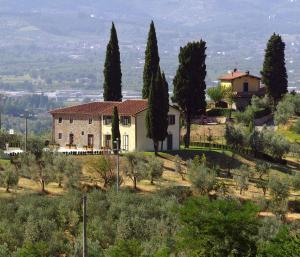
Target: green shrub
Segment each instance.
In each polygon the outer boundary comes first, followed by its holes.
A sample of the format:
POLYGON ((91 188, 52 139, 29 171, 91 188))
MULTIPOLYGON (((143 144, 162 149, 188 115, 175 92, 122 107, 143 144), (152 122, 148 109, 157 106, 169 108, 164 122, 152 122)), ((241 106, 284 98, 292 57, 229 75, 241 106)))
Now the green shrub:
POLYGON ((293 128, 293 129, 296 133, 300 134, 300 118, 298 118, 293 128))
POLYGON ((229 117, 230 113, 230 109, 228 108, 214 108, 212 109, 207 111, 206 114, 209 117, 213 117, 222 116, 229 117))

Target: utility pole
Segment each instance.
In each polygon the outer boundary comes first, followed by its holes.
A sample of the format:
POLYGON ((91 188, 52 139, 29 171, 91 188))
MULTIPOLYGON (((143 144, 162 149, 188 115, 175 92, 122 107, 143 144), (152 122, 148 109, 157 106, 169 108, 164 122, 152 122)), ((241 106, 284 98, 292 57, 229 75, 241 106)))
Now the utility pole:
POLYGON ((25 153, 27 153, 27 147, 28 133, 28 116, 25 116, 25 153))
POLYGON ((86 228, 87 224, 86 207, 87 197, 86 194, 83 198, 83 257, 87 257, 88 256, 87 253, 88 255, 87 246, 87 239, 86 228))
POLYGON ((2 114, 4 106, 4 102, 5 98, 4 96, 0 95, 0 132, 2 129, 2 114))

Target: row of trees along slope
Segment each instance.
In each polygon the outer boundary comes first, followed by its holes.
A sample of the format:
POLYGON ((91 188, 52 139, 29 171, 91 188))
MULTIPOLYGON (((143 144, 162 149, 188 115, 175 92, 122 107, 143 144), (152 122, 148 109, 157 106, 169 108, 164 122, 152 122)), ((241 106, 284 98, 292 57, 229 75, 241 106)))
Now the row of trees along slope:
MULTIPOLYGON (((188 43, 185 47, 180 48, 179 61, 179 66, 174 81, 174 91, 173 102, 177 104, 184 114, 186 126, 185 147, 189 147, 190 141, 190 130, 192 117, 197 114, 201 114, 205 112, 206 107, 205 94, 206 87, 205 78, 207 73, 205 61, 206 59, 206 42, 202 40, 199 42, 188 43)), ((169 103, 168 84, 165 75, 161 70, 159 64, 160 60, 156 32, 154 22, 151 21, 147 44, 145 52, 145 62, 143 76, 143 86, 142 95, 144 99, 148 99, 149 105, 146 120, 148 137, 153 140, 155 152, 157 153, 159 146, 159 141, 163 142, 167 136, 168 122, 169 103)), ((113 22, 111 30, 111 36, 107 48, 104 72, 104 101, 122 101, 122 79, 120 54, 116 29, 113 22)), ((113 126, 113 132, 119 129, 115 126, 113 126)), ((117 132, 112 134, 120 136, 117 132)), ((116 115, 116 111, 114 111, 114 116, 116 115)))

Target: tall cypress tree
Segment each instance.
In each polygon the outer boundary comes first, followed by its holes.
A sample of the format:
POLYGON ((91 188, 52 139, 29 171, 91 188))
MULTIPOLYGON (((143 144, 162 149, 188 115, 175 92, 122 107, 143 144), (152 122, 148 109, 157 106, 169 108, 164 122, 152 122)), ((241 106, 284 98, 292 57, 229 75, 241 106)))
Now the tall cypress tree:
POLYGON ((120 136, 119 121, 119 117, 118 110, 116 106, 115 105, 113 109, 112 120, 112 141, 115 149, 116 145, 117 146, 114 142, 118 139, 119 139, 119 148, 120 150, 121 140, 120 136))
POLYGON ((186 129, 186 134, 184 138, 185 143, 185 147, 188 148, 190 143, 190 133, 191 121, 194 115, 198 114, 202 114, 205 112, 206 106, 205 92, 206 88, 205 78, 207 73, 206 70, 206 66, 205 62, 206 58, 206 42, 202 40, 199 42, 188 43, 185 47, 180 47, 179 60, 179 66, 175 77, 173 82, 174 86, 173 99, 172 97, 173 102, 178 104, 183 113, 185 117, 186 129))
POLYGON ((168 130, 169 121, 168 123, 169 104, 169 86, 164 73, 163 71, 162 76, 162 91, 163 97, 161 102, 162 108, 161 107, 162 117, 162 125, 161 123, 162 129, 162 135, 161 142, 162 140, 161 150, 163 150, 163 142, 167 136, 168 130))
POLYGON ((121 64, 119 47, 117 34, 114 23, 112 23, 111 33, 109 42, 107 46, 105 63, 103 72, 104 74, 104 91, 103 96, 105 101, 122 101, 122 81, 121 64))
POLYGON ((165 117, 162 110, 163 106, 162 104, 164 100, 163 91, 163 81, 160 69, 158 69, 156 76, 152 78, 150 91, 148 101, 148 108, 146 117, 147 137, 152 139, 154 145, 155 155, 158 151, 159 142, 165 139, 166 135, 166 131, 162 125, 164 122, 165 117))
POLYGON ((160 60, 158 51, 157 38, 154 23, 152 20, 150 27, 146 49, 145 54, 145 62, 143 76, 143 86, 142 95, 145 100, 149 97, 149 91, 151 84, 152 77, 156 77, 157 72, 159 65, 160 60))
POLYGON ((285 44, 282 40, 281 36, 274 33, 269 40, 267 44, 267 47, 265 51, 265 56, 263 66, 263 70, 261 71, 262 77, 262 82, 266 85, 267 93, 274 103, 276 105, 283 95, 288 92, 288 79, 287 72, 285 64, 285 44))

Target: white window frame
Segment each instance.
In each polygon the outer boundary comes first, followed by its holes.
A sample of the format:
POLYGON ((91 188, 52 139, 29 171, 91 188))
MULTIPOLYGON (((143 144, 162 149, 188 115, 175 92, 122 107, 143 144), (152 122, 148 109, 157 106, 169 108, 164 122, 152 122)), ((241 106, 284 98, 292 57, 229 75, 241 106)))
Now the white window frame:
POLYGON ((127 151, 129 151, 129 135, 123 135, 122 140, 122 150, 127 151))

